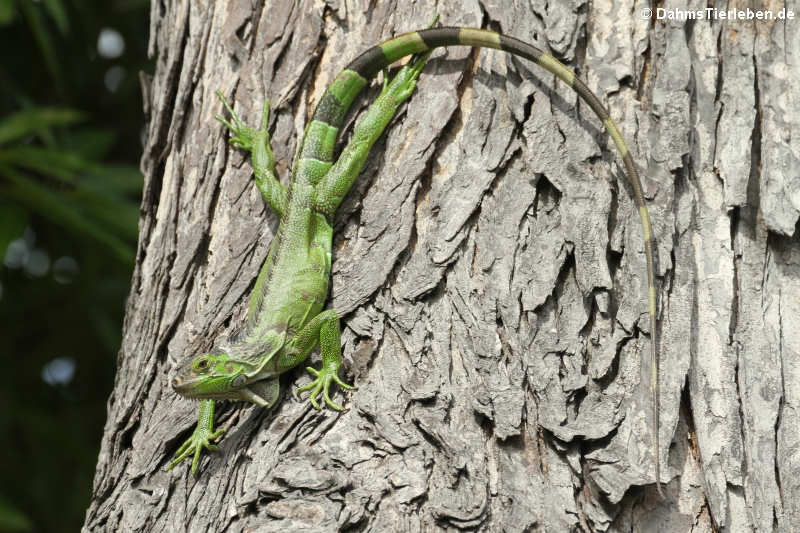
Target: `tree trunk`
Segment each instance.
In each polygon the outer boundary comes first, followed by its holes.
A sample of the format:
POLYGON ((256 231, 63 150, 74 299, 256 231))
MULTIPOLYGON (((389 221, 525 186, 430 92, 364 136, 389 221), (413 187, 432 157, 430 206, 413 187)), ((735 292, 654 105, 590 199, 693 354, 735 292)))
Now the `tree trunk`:
MULTIPOLYGON (((124 336, 85 529, 89 531, 456 531, 788 531, 800 521, 800 246, 795 228, 800 204, 800 117, 797 21, 659 20, 644 18, 641 5, 613 1, 531 2, 449 0, 432 3, 349 1, 174 1, 152 2, 151 53, 157 60, 155 77, 144 81, 149 126, 142 164, 145 182, 137 266, 127 307, 124 336), (216 419, 229 432, 193 478, 186 463, 167 473, 162 469, 193 427, 196 405, 174 394, 168 381, 175 364, 242 323, 247 299, 278 223, 255 189, 248 158, 226 145, 227 133, 212 117, 223 110, 213 91, 232 95, 246 122, 257 125, 264 96, 273 98, 272 144, 284 184, 303 126, 330 80, 366 47, 399 33, 427 26, 438 11, 442 25, 483 26, 539 45, 575 69, 612 111, 641 171, 657 243, 661 366, 661 437, 666 499, 656 498, 651 444, 645 263, 639 221, 616 151, 590 110, 568 87, 532 63, 496 51, 453 48, 435 53, 410 101, 380 140, 336 218, 331 306, 342 315, 346 378, 359 390, 337 396, 348 412, 317 411, 286 393, 309 380, 302 367, 281 377, 284 395, 275 409, 222 403, 216 419)), ((361 111, 380 89, 376 85, 357 103, 361 111)))

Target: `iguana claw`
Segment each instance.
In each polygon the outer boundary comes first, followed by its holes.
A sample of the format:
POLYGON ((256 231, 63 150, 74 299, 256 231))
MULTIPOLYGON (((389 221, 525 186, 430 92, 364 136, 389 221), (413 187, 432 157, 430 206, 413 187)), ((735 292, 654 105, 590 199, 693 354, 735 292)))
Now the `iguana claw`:
POLYGON ((193 433, 181 446, 176 452, 172 461, 165 470, 169 471, 189 456, 194 454, 191 470, 192 474, 196 475, 200 457, 203 449, 214 452, 218 451, 219 447, 210 443, 225 434, 226 429, 220 429, 213 431, 213 400, 206 400, 200 409, 201 413, 196 427, 193 433))
POLYGON ((353 390, 354 387, 343 382, 338 376, 338 369, 327 368, 323 366, 322 370, 317 370, 312 367, 307 367, 306 370, 317 378, 308 384, 298 388, 296 392, 299 396, 303 392, 311 390, 309 399, 312 405, 317 409, 321 409, 321 407, 317 402, 316 397, 322 392, 323 399, 328 406, 337 411, 343 411, 344 409, 330 398, 330 390, 331 382, 338 384, 342 389, 353 390))
POLYGON ((265 99, 263 108, 261 124, 259 129, 248 128, 234 111, 229 103, 220 90, 215 92, 232 118, 232 122, 230 122, 220 115, 215 115, 215 119, 224 125, 231 131, 232 135, 229 139, 230 144, 252 152, 259 136, 268 137, 267 129, 269 120, 270 106, 270 99, 265 99))

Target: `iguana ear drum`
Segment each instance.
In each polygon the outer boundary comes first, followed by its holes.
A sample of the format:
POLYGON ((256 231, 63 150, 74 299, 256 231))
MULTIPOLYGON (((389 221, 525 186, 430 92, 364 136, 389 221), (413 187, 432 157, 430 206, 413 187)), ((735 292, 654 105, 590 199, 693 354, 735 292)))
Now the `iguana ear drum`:
POLYGON ((244 374, 239 374, 232 382, 232 387, 237 388, 243 387, 246 384, 247 378, 244 374))

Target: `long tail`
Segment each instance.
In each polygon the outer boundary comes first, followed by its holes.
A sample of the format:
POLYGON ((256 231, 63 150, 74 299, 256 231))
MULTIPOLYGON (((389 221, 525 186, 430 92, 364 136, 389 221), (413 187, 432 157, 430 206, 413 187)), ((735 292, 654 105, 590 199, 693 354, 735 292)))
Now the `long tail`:
POLYGON ((633 190, 634 198, 641 220, 647 268, 649 315, 651 342, 651 386, 653 417, 653 452, 655 460, 655 475, 658 492, 662 495, 660 479, 659 426, 659 376, 656 342, 656 294, 651 224, 639 176, 630 153, 616 125, 596 95, 568 68, 552 56, 523 41, 487 30, 456 27, 441 27, 405 33, 370 48, 353 60, 335 79, 326 91, 314 112, 311 123, 325 124, 328 128, 327 142, 305 144, 311 128, 307 129, 298 153, 304 157, 312 157, 321 161, 331 161, 337 134, 354 99, 373 76, 395 61, 409 55, 425 52, 435 48, 458 45, 494 48, 531 60, 555 75, 575 91, 583 101, 587 103, 601 121, 616 145, 623 161, 627 179, 633 190))

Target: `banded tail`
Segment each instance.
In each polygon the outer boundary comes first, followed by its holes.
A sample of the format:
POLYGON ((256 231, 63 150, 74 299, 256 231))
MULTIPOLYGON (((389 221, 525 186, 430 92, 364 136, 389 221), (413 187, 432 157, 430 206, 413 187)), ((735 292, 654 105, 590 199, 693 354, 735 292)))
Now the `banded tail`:
POLYGON ((456 27, 441 27, 405 33, 370 48, 353 60, 334 80, 324 94, 314 113, 299 148, 298 157, 307 157, 322 161, 332 161, 336 138, 351 104, 370 79, 392 63, 406 56, 427 52, 435 48, 458 45, 499 49, 532 61, 555 75, 575 91, 583 101, 587 103, 601 121, 617 147, 625 167, 626 177, 633 190, 634 200, 640 215, 646 258, 648 286, 649 322, 651 337, 651 385, 653 417, 653 451, 655 459, 656 485, 659 494, 663 496, 660 481, 659 426, 659 371, 656 344, 656 308, 657 302, 651 225, 639 176, 628 148, 618 128, 596 95, 569 69, 554 57, 523 41, 487 30, 456 27), (314 129, 317 135, 310 134, 314 129))

